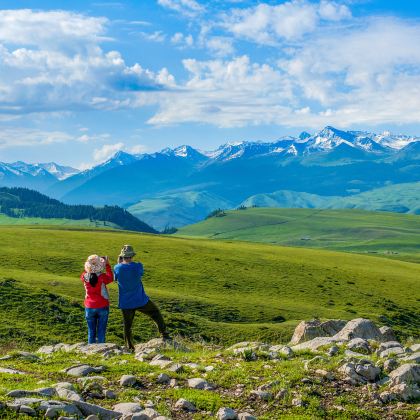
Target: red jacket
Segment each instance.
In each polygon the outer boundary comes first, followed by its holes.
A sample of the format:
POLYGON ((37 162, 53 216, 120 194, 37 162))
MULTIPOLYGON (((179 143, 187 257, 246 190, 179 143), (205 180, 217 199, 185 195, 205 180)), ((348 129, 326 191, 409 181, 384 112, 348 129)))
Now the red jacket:
POLYGON ((84 285, 86 293, 85 297, 84 304, 86 308, 103 308, 109 306, 109 296, 108 291, 106 285, 113 282, 113 273, 110 265, 108 263, 106 266, 106 273, 99 274, 97 283, 93 288, 89 282, 89 274, 84 271, 80 277, 84 285))

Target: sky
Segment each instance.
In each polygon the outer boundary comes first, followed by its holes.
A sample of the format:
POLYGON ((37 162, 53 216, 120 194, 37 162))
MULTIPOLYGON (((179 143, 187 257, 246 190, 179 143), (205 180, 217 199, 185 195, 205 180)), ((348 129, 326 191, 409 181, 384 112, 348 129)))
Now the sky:
POLYGON ((420 135, 420 2, 409 0, 389 1, 385 0, 284 0, 222 0, 42 1, 5 1, 0 2, 0 161, 57 162, 83 169, 102 162, 119 150, 135 153, 146 153, 185 144, 204 150, 211 150, 229 141, 248 140, 274 140, 284 135, 296 135, 303 131, 313 133, 327 125, 343 129, 353 129, 377 132, 388 131, 413 135, 420 135))

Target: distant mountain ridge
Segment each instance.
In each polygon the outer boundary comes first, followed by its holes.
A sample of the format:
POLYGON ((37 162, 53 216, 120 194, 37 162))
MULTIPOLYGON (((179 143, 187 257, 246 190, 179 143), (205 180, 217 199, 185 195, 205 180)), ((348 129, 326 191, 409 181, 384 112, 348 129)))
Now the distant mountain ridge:
MULTIPOLYGON (((206 216, 205 211, 217 205, 221 207, 230 202, 234 208, 252 196, 285 191, 297 193, 302 200, 302 193, 316 195, 316 202, 323 201, 322 197, 346 197, 391 185, 411 183, 420 181, 420 136, 395 135, 388 132, 377 134, 365 131, 345 131, 328 126, 314 134, 304 132, 297 136, 284 136, 273 142, 255 141, 243 141, 229 142, 212 151, 202 151, 187 145, 164 149, 156 153, 132 154, 121 151, 99 165, 59 180, 39 164, 38 173, 33 175, 27 171, 23 176, 13 173, 21 169, 14 167, 8 177, 2 177, 0 164, 0 185, 11 186, 24 185, 41 191, 68 204, 118 205, 128 208, 141 218, 160 227, 200 220, 206 216)), ((302 201, 310 201, 309 196, 302 201)))

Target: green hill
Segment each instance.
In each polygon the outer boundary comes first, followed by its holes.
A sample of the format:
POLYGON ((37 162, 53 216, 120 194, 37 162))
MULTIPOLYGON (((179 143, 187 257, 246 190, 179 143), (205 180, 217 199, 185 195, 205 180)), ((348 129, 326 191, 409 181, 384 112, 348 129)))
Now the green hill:
POLYGON ((420 262, 420 216, 385 212, 370 212, 358 210, 283 209, 271 208, 250 208, 245 210, 226 211, 224 217, 212 217, 202 222, 181 228, 176 235, 205 237, 215 239, 236 240, 271 243, 292 246, 299 246, 365 253, 372 253, 397 259, 420 262))
POLYGON ((138 219, 126 210, 116 206, 95 207, 90 205, 68 205, 35 191, 24 188, 11 188, 1 187, 0 192, 0 224, 46 224, 45 220, 51 220, 50 224, 67 224, 69 219, 75 221, 74 225, 91 226, 96 227, 101 226, 105 226, 129 230, 152 233, 157 233, 152 227, 138 219))
MULTIPOLYGON (((93 253, 115 256, 123 243, 130 243, 137 249, 139 259, 145 263, 144 283, 148 294, 161 306, 172 332, 228 344, 242 340, 287 341, 299 320, 316 317, 348 319, 363 316, 393 326, 403 335, 417 335, 419 330, 419 264, 329 251, 275 246, 266 244, 189 239, 133 233, 123 231, 75 230, 35 227, 2 227, 0 229, 0 340, 9 346, 25 344, 35 345, 61 341, 76 342, 85 339, 86 331, 82 305, 84 290, 79 278, 86 256, 93 253)), ((122 318, 116 306, 117 294, 116 285, 110 285, 112 305, 108 340, 122 343, 122 318)), ((144 340, 156 334, 151 323, 139 314, 136 320, 135 336, 137 340, 144 340)))

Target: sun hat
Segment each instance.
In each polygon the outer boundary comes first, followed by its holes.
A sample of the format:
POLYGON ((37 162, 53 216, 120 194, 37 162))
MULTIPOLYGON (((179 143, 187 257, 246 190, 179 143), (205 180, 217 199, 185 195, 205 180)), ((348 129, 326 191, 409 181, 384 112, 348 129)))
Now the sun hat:
POLYGON ((119 257, 123 257, 129 258, 135 256, 136 254, 134 251, 133 247, 130 245, 124 245, 120 253, 119 257))
POLYGON ((106 263, 105 259, 97 255, 90 255, 87 259, 84 266, 87 273, 99 273, 103 271, 105 269, 106 263))

